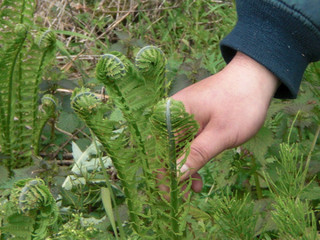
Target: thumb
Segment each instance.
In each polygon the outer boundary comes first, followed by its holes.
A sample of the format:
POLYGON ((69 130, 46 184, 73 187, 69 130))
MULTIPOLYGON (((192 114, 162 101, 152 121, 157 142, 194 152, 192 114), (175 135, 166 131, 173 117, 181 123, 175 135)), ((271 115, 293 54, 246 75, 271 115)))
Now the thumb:
POLYGON ((207 163, 210 159, 218 154, 224 150, 226 145, 219 135, 214 130, 207 127, 195 138, 191 144, 189 154, 185 163, 180 169, 181 174, 180 181, 184 181, 189 177, 194 174, 207 163))

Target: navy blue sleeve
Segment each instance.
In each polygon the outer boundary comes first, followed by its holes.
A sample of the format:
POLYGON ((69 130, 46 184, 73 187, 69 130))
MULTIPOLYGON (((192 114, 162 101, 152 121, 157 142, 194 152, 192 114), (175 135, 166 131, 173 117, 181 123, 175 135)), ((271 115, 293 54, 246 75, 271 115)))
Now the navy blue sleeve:
POLYGON ((236 2, 238 17, 238 22, 230 34, 220 43, 222 55, 227 63, 231 61, 237 51, 242 52, 254 59, 275 74, 279 79, 281 84, 274 96, 280 98, 296 98, 305 69, 310 62, 318 61, 320 58, 320 0, 243 0, 237 0, 236 2))

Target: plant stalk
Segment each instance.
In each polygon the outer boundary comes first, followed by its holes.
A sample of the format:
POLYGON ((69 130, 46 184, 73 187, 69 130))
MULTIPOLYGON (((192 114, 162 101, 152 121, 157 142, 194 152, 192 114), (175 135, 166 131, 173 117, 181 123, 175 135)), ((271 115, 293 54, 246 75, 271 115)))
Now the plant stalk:
MULTIPOLYGON (((13 63, 9 71, 9 75, 8 94, 8 103, 7 110, 6 129, 6 133, 7 143, 8 145, 11 158, 15 159, 14 158, 11 145, 12 141, 11 136, 12 125, 14 117, 14 98, 15 94, 14 89, 14 72, 15 68, 18 63, 17 62, 19 56, 22 50, 23 45, 24 45, 27 34, 25 34, 17 48, 16 53, 13 59, 13 63)), ((11 162, 9 167, 8 165, 9 170, 11 167, 11 162)))
POLYGON ((256 170, 257 167, 255 157, 253 156, 252 155, 251 160, 252 168, 254 169, 254 173, 253 174, 256 187, 256 190, 257 196, 259 200, 262 199, 263 195, 262 197, 262 192, 259 178, 258 174, 256 170))
POLYGON ((169 144, 169 161, 170 189, 170 197, 171 213, 171 217, 172 229, 174 233, 174 239, 178 239, 179 227, 178 219, 177 218, 179 206, 179 193, 177 177, 176 153, 176 147, 175 142, 174 135, 172 131, 171 120, 171 115, 170 108, 171 100, 170 98, 167 102, 166 115, 166 121, 167 129, 169 144))
POLYGON ((311 146, 306 162, 305 168, 307 169, 309 168, 309 164, 311 159, 311 156, 317 142, 320 132, 320 125, 318 125, 313 141, 311 145, 311 146))

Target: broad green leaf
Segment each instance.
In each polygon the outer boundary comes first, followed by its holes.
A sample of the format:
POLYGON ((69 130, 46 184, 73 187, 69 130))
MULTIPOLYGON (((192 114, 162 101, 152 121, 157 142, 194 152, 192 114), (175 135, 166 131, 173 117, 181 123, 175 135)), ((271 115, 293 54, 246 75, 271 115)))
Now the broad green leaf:
POLYGON ((248 151, 252 152, 258 161, 262 159, 266 153, 268 149, 272 144, 274 139, 273 138, 272 131, 269 129, 265 127, 262 127, 256 135, 243 145, 243 147, 247 149, 248 151))
POLYGON ((59 121, 57 124, 57 127, 61 129, 70 133, 71 133, 77 129, 80 125, 80 122, 78 118, 72 113, 62 112, 60 116, 59 121))

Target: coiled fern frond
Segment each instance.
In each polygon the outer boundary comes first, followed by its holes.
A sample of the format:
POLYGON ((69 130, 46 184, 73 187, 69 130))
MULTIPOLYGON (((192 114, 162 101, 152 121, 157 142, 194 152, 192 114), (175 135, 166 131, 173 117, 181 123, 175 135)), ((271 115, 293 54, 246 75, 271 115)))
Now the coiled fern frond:
POLYGON ((98 80, 102 82, 105 86, 108 94, 115 102, 118 107, 127 115, 136 119, 140 117, 142 112, 149 104, 148 98, 145 98, 146 90, 144 86, 144 81, 142 77, 138 73, 131 62, 125 58, 122 54, 115 52, 111 54, 105 54, 100 60, 97 65, 96 70, 96 76, 98 80))
POLYGON ((87 89, 76 89, 72 95, 71 102, 72 107, 77 114, 86 124, 101 143, 112 160, 122 184, 126 198, 132 227, 139 236, 166 239, 181 239, 186 226, 187 202, 183 196, 190 188, 191 182, 187 182, 187 189, 180 185, 177 176, 179 169, 176 163, 177 159, 183 157, 182 164, 188 155, 190 143, 198 130, 198 123, 186 112, 182 103, 171 99, 160 100, 166 95, 166 84, 165 70, 166 60, 162 51, 156 47, 148 46, 140 50, 135 59, 135 64, 131 63, 125 56, 117 52, 103 55, 96 67, 96 78, 104 84, 110 99, 107 104, 103 102, 87 89), (108 116, 114 105, 121 110, 125 120, 120 122, 111 121, 108 116), (170 192, 170 203, 162 197, 164 193, 158 188, 159 184, 166 185, 170 192), (164 176, 161 180, 157 177, 160 173, 164 176))
POLYGON ((49 29, 45 29, 47 30, 43 30, 38 33, 35 39, 35 43, 39 46, 40 49, 44 49, 53 48, 55 47, 56 39, 56 37, 54 33, 49 29))
POLYGON ((30 239, 37 240, 44 239, 47 234, 48 227, 56 222, 58 217, 58 209, 55 201, 48 188, 41 179, 24 179, 16 182, 10 193, 9 201, 0 206, 1 213, 0 218, 3 222, 3 226, 0 229, 5 233, 14 237, 14 239, 30 239))
POLYGON ((165 185, 170 191, 170 202, 163 201, 167 204, 168 212, 162 211, 158 211, 160 214, 159 218, 171 219, 168 221, 164 221, 161 227, 168 238, 179 239, 185 229, 186 217, 188 212, 186 207, 188 202, 185 197, 186 192, 190 190, 190 181, 184 183, 187 187, 183 189, 177 176, 180 175, 180 168, 185 161, 189 153, 189 147, 191 142, 194 138, 199 129, 199 125, 192 115, 188 114, 185 110, 183 103, 169 98, 161 101, 156 105, 150 120, 152 124, 152 131, 157 140, 157 144, 155 148, 157 159, 163 169, 166 169, 166 174, 161 173, 163 176, 159 182, 159 184, 165 185), (178 167, 177 161, 181 156, 183 159, 178 167))
POLYGON ((127 129, 123 126, 122 126, 117 122, 109 120, 106 116, 107 111, 111 108, 105 104, 92 93, 88 91, 90 89, 83 88, 81 89, 75 89, 71 98, 71 105, 76 113, 86 124, 98 139, 104 147, 109 156, 112 160, 122 184, 124 192, 127 198, 127 203, 130 210, 129 214, 132 220, 136 223, 135 227, 137 229, 139 220, 138 216, 142 206, 137 200, 138 194, 136 187, 137 183, 135 177, 138 165, 134 160, 137 156, 135 150, 129 148, 130 143, 129 141, 127 129), (118 129, 122 131, 114 131, 118 129))
MULTIPOLYGON (((127 122, 127 125, 132 136, 133 141, 137 145, 143 156, 146 156, 146 140, 150 134, 150 128, 148 119, 150 116, 151 108, 164 94, 165 70, 166 60, 161 50, 153 46, 149 46, 141 49, 137 55, 135 62, 136 66, 122 54, 118 52, 113 52, 102 56, 96 67, 96 78, 105 85, 107 92, 116 105, 122 112, 127 122)), ((139 164, 144 164, 146 170, 148 167, 147 159, 141 159, 139 164)))
POLYGON ((154 46, 146 46, 139 51, 136 56, 135 60, 135 64, 137 68, 145 80, 146 87, 149 92, 151 92, 154 98, 154 104, 156 103, 167 94, 166 89, 166 79, 165 75, 166 67, 166 59, 164 54, 161 49, 154 46))
POLYGON ((152 126, 153 133, 157 136, 159 145, 159 150, 158 154, 160 158, 164 158, 167 159, 169 154, 173 151, 173 157, 176 159, 180 157, 188 148, 189 144, 193 139, 197 132, 199 128, 197 121, 195 121, 193 116, 186 112, 184 106, 182 102, 178 101, 169 98, 161 101, 154 107, 153 113, 150 119, 152 126))

